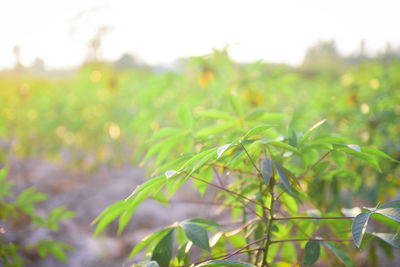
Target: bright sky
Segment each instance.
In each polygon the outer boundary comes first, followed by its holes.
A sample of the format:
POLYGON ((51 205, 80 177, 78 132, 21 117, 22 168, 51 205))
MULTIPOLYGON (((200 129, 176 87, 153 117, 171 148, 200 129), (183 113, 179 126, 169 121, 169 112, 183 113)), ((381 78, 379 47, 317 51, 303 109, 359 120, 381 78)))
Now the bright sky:
POLYGON ((359 48, 360 40, 365 40, 367 51, 372 53, 385 48, 387 41, 394 47, 400 46, 399 28, 400 24, 400 1, 396 0, 340 0, 332 1, 310 0, 294 1, 286 0, 263 1, 251 0, 242 1, 226 0, 138 0, 11 0, 0 0, 0 68, 14 66, 13 46, 20 45, 23 64, 30 65, 36 57, 42 58, 47 66, 54 68, 62 68, 76 66, 86 58, 88 44, 99 28, 103 26, 109 26, 113 29, 104 37, 102 49, 103 58, 113 61, 125 52, 134 53, 150 64, 167 63, 179 57, 200 55, 210 53, 213 48, 222 48, 226 45, 230 45, 230 54, 235 60, 248 62, 262 59, 268 62, 283 62, 296 64, 301 62, 308 46, 320 40, 335 39, 340 52, 350 54, 359 48))

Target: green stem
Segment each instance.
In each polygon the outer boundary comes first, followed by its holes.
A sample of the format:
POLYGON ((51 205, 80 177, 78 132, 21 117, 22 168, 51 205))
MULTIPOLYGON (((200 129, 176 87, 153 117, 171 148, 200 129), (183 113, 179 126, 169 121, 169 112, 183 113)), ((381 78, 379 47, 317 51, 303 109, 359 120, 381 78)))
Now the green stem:
POLYGON ((275 220, 290 220, 303 219, 301 220, 308 219, 322 220, 333 219, 354 219, 355 217, 340 216, 334 217, 313 217, 303 216, 305 217, 299 216, 301 217, 276 217, 272 219, 275 220))
POLYGON ((268 253, 270 244, 271 244, 271 234, 273 222, 273 215, 274 197, 274 193, 275 179, 276 178, 272 177, 270 183, 270 187, 271 201, 269 211, 269 219, 267 227, 267 237, 264 248, 264 252, 263 257, 262 266, 269 266, 267 262, 268 253))

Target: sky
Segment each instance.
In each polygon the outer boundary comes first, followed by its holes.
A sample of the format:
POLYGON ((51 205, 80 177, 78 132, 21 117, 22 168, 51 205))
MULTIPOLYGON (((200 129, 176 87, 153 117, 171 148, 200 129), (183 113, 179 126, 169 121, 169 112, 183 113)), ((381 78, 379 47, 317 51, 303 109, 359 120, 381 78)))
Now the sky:
POLYGON ((365 41, 367 52, 374 53, 384 49, 389 42, 393 47, 400 47, 399 22, 400 1, 394 0, 371 1, 367 0, 337 1, 305 0, 299 1, 289 0, 271 1, 248 0, 244 1, 226 0, 145 0, 67 0, 0 0, 0 68, 11 68, 15 63, 13 48, 16 44, 20 47, 22 64, 29 65, 38 57, 44 60, 48 68, 68 68, 76 66, 86 59, 88 52, 88 45, 99 28, 106 26, 110 29, 104 36, 101 49, 102 58, 106 60, 115 60, 126 52, 134 54, 150 64, 168 64, 181 57, 204 55, 228 45, 230 54, 236 61, 249 62, 260 60, 281 63, 298 64, 302 61, 307 48, 320 40, 334 39, 340 52, 345 55, 358 51, 361 39, 365 41))

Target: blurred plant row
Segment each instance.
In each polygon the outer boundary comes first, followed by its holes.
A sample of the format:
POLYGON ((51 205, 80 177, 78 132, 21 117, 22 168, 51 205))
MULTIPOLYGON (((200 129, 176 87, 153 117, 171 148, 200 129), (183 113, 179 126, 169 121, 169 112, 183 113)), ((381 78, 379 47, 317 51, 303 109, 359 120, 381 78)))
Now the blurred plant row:
POLYGON ((400 151, 397 137, 400 133, 400 94, 396 93, 400 85, 399 60, 387 63, 373 62, 358 65, 339 75, 324 72, 311 76, 302 74, 300 70, 268 65, 260 62, 240 65, 231 61, 225 51, 216 51, 212 56, 187 59, 180 70, 157 74, 144 70, 117 72, 105 64, 91 64, 83 66, 73 78, 42 79, 37 77, 15 76, 0 77, 0 138, 7 141, 6 149, 22 157, 46 157, 54 160, 63 161, 89 169, 97 165, 107 163, 118 164, 131 157, 136 162, 140 161, 148 145, 145 140, 161 127, 179 125, 176 116, 176 103, 187 103, 197 117, 205 109, 216 109, 229 112, 230 107, 225 102, 228 95, 233 91, 244 100, 245 108, 259 108, 275 115, 275 121, 291 125, 296 129, 304 129, 311 122, 324 118, 328 120, 330 128, 346 136, 359 138, 365 145, 373 144, 395 157, 400 151))
MULTIPOLYGON (((261 133, 279 149, 269 156, 263 156, 260 147, 250 144, 255 150, 250 152, 251 158, 256 153, 257 164, 271 159, 278 164, 285 162, 296 176, 307 167, 312 166, 312 176, 301 185, 307 194, 312 197, 312 204, 325 215, 339 216, 338 211, 351 208, 360 203, 371 206, 398 198, 400 168, 395 160, 377 161, 377 157, 400 159, 400 145, 397 140, 400 135, 400 60, 366 62, 347 69, 339 74, 330 72, 306 73, 299 68, 273 66, 260 62, 252 64, 238 64, 232 61, 225 51, 215 51, 213 55, 183 60, 181 69, 162 73, 154 73, 149 70, 132 70, 117 72, 106 64, 94 63, 83 66, 73 78, 46 79, 26 76, 14 76, 0 77, 0 145, 5 152, 0 161, 5 162, 8 155, 49 159, 89 170, 105 164, 123 164, 127 162, 146 164, 153 174, 168 172, 164 177, 175 175, 181 164, 205 153, 209 149, 214 149, 232 142, 250 130, 261 125, 273 125, 275 130, 261 133), (326 120, 316 139, 300 151, 300 140, 307 134, 306 130, 313 122, 326 120), (327 161, 317 162, 325 148, 330 153, 327 161), (357 157, 363 161, 353 161, 351 157, 357 157)), ((169 185, 167 192, 154 195, 143 194, 141 201, 150 196, 165 203, 181 183, 169 185)), ((249 160, 241 149, 236 168, 252 176, 249 160)), ((297 198, 284 197, 284 204, 290 215, 297 214, 297 198)), ((116 212, 103 223, 99 222, 96 234, 121 213, 116 212)), ((222 157, 218 171, 223 176, 228 158, 222 157)), ((212 170, 195 169, 204 172, 209 181, 215 178, 212 170)), ((241 183, 245 177, 239 175, 239 182, 231 185, 241 193, 241 183)), ((133 211, 122 219, 121 232, 129 221, 133 211)), ((207 187, 201 182, 194 185, 202 195, 207 187)), ((46 220, 32 216, 32 222, 47 225, 46 220)), ((295 255, 293 246, 285 244, 287 255, 295 255)), ((241 211, 232 207, 232 218, 236 221, 241 211)), ((180 229, 194 221, 185 221, 172 229, 180 229)), ((267 182, 262 192, 275 193, 267 182)), ((126 211, 122 203, 120 207, 112 206, 111 210, 126 211)), ((233 241, 232 246, 238 248, 244 239, 233 241)), ((258 195, 254 190, 245 192, 250 198, 258 195)), ((383 223, 396 230, 396 226, 382 219, 383 223)), ((207 225, 206 221, 195 221, 196 226, 207 225)), ((272 199, 265 196, 264 204, 269 205, 272 199)), ((385 249, 390 258, 393 254, 390 249, 385 249)), ((155 241, 163 240, 160 234, 155 241)), ((334 226, 335 232, 342 226, 334 226)), ((225 196, 228 202, 233 200, 225 196)))

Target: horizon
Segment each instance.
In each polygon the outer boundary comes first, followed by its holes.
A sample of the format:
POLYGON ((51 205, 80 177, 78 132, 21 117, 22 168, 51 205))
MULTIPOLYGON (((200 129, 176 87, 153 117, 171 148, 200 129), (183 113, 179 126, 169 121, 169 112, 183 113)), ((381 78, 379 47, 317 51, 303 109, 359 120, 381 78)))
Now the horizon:
POLYGON ((10 3, 0 11, 0 29, 7 37, 0 45, 0 69, 10 69, 15 65, 14 46, 20 46, 21 63, 25 66, 30 66, 36 58, 42 59, 47 69, 68 69, 78 67, 90 56, 88 45, 96 34, 102 35, 100 48, 97 56, 104 61, 115 61, 125 53, 134 55, 150 65, 168 65, 180 58, 205 55, 211 53, 213 49, 221 49, 228 45, 230 55, 234 61, 246 63, 260 60, 270 63, 281 63, 298 66, 303 60, 307 49, 319 41, 334 40, 339 54, 349 56, 359 51, 361 41, 365 41, 367 54, 372 55, 384 51, 388 43, 397 49, 400 44, 400 37, 396 34, 400 19, 396 14, 400 3, 388 0, 384 1, 385 5, 371 1, 356 1, 349 3, 342 0, 328 5, 312 0, 299 3, 290 0, 274 3, 252 0, 245 7, 237 1, 182 1, 176 0, 166 3, 156 0, 144 2, 122 0, 114 1, 105 0, 99 1, 92 0, 81 3, 76 0, 65 3, 58 3, 48 0, 40 0, 33 3, 25 0, 18 0, 10 3), (100 29, 103 27, 107 27, 101 34, 100 29))

